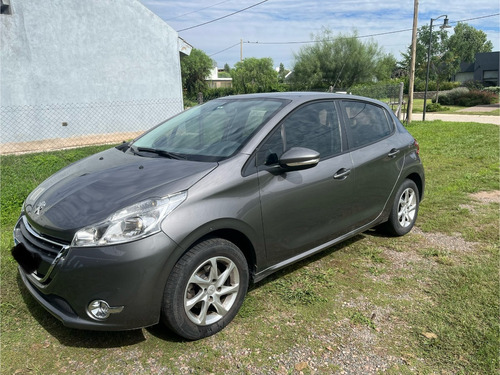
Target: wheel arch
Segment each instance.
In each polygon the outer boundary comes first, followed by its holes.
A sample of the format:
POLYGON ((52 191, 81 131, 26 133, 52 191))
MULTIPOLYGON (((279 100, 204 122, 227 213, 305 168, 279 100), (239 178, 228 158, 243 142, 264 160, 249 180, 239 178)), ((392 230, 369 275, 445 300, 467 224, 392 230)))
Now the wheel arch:
POLYGON ((390 213, 392 208, 391 202, 393 202, 395 198, 400 185, 407 179, 412 181, 416 184, 419 194, 419 202, 422 200, 424 195, 425 181, 423 177, 417 170, 413 169, 412 171, 408 171, 400 176, 401 177, 398 181, 390 197, 387 201, 383 211, 379 217, 377 221, 376 225, 384 224, 389 218, 390 213))
POLYGON ((242 232, 233 228, 219 228, 201 235, 195 240, 191 240, 191 242, 183 246, 186 252, 193 247, 206 240, 213 238, 221 238, 233 243, 241 250, 246 259, 249 271, 249 280, 251 284, 253 282, 257 267, 257 256, 255 247, 251 240, 242 232))
POLYGON ((415 172, 410 174, 405 178, 412 180, 416 185, 418 189, 419 195, 419 200, 420 202, 423 198, 424 194, 424 182, 422 178, 418 173, 415 172))

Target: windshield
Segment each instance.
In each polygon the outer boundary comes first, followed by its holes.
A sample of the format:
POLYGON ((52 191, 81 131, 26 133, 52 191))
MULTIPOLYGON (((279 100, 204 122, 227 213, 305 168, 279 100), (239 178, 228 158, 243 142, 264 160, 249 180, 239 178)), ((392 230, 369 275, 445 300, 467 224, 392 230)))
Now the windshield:
POLYGON ((285 105, 287 101, 272 99, 231 99, 227 98, 214 100, 181 113, 154 128, 136 140, 131 146, 136 150, 146 149, 150 152, 154 150, 157 155, 175 155, 189 160, 210 161, 219 161, 229 157, 236 153, 257 130, 280 109, 285 105))

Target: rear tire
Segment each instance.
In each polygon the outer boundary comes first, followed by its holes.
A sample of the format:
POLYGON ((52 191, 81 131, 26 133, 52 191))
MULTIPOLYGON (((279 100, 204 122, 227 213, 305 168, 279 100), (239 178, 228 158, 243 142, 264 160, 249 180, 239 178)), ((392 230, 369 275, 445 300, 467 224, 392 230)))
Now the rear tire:
POLYGON ((248 266, 245 257, 238 247, 227 240, 217 238, 203 241, 193 247, 179 259, 168 279, 165 288, 162 306, 162 321, 174 332, 184 338, 191 340, 197 340, 217 333, 230 323, 237 313, 245 297, 247 291, 249 278, 248 266))
POLYGON ((394 236, 402 236, 411 231, 417 219, 419 206, 419 191, 417 186, 412 180, 406 179, 401 185, 397 191, 391 212, 388 220, 383 227, 386 232, 394 236))

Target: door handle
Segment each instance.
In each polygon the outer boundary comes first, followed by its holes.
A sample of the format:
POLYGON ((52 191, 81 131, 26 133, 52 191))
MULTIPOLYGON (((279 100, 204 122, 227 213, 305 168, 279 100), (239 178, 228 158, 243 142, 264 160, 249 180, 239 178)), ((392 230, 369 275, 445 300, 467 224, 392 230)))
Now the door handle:
POLYGON ((394 148, 392 149, 391 150, 388 155, 388 157, 392 158, 396 156, 400 151, 399 149, 394 148))
POLYGON ((351 169, 348 169, 342 168, 336 172, 333 177, 334 179, 338 180, 342 180, 346 179, 349 174, 351 173, 351 169))

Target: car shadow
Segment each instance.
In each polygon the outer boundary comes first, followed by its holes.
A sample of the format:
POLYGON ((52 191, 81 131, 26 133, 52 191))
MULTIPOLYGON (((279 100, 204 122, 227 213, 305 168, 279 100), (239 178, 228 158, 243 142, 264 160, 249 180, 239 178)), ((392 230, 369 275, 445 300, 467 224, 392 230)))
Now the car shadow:
POLYGON ((366 230, 368 231, 363 232, 364 235, 372 237, 383 237, 387 238, 391 237, 384 229, 382 226, 378 226, 380 227, 376 227, 366 230))
POLYGON ((87 348, 113 348, 131 346, 146 341, 145 330, 155 336, 165 341, 178 342, 183 341, 165 328, 161 333, 162 326, 158 325, 142 329, 138 329, 126 331, 100 331, 82 330, 65 327, 62 323, 42 307, 29 292, 23 283, 19 273, 17 279, 18 289, 27 308, 33 317, 48 333, 59 341, 62 345, 70 347, 87 348))
MULTIPOLYGON (((18 273, 17 278, 18 288, 27 308, 34 318, 48 333, 59 341, 62 345, 70 347, 87 348, 115 348, 135 345, 140 343, 146 341, 146 332, 151 335, 163 341, 178 343, 186 342, 188 341, 176 335, 170 331, 160 323, 153 326, 140 329, 125 331, 98 331, 82 330, 65 327, 62 323, 42 307, 29 292, 23 283, 18 273)), ((373 233, 370 231, 355 236, 338 244, 319 252, 296 263, 290 265, 278 271, 255 284, 251 285, 249 291, 260 288, 272 281, 289 274, 297 270, 347 247, 373 233)))
POLYGON ((363 232, 352 237, 328 248, 322 250, 315 254, 297 262, 290 265, 270 275, 264 279, 250 286, 249 291, 257 289, 273 281, 296 271, 297 270, 302 268, 347 247, 365 238, 370 233, 366 232, 363 232))
POLYGON ((157 338, 163 341, 166 341, 176 343, 180 343, 189 342, 189 340, 187 340, 179 336, 178 336, 172 332, 165 326, 161 323, 145 328, 148 333, 157 338))

